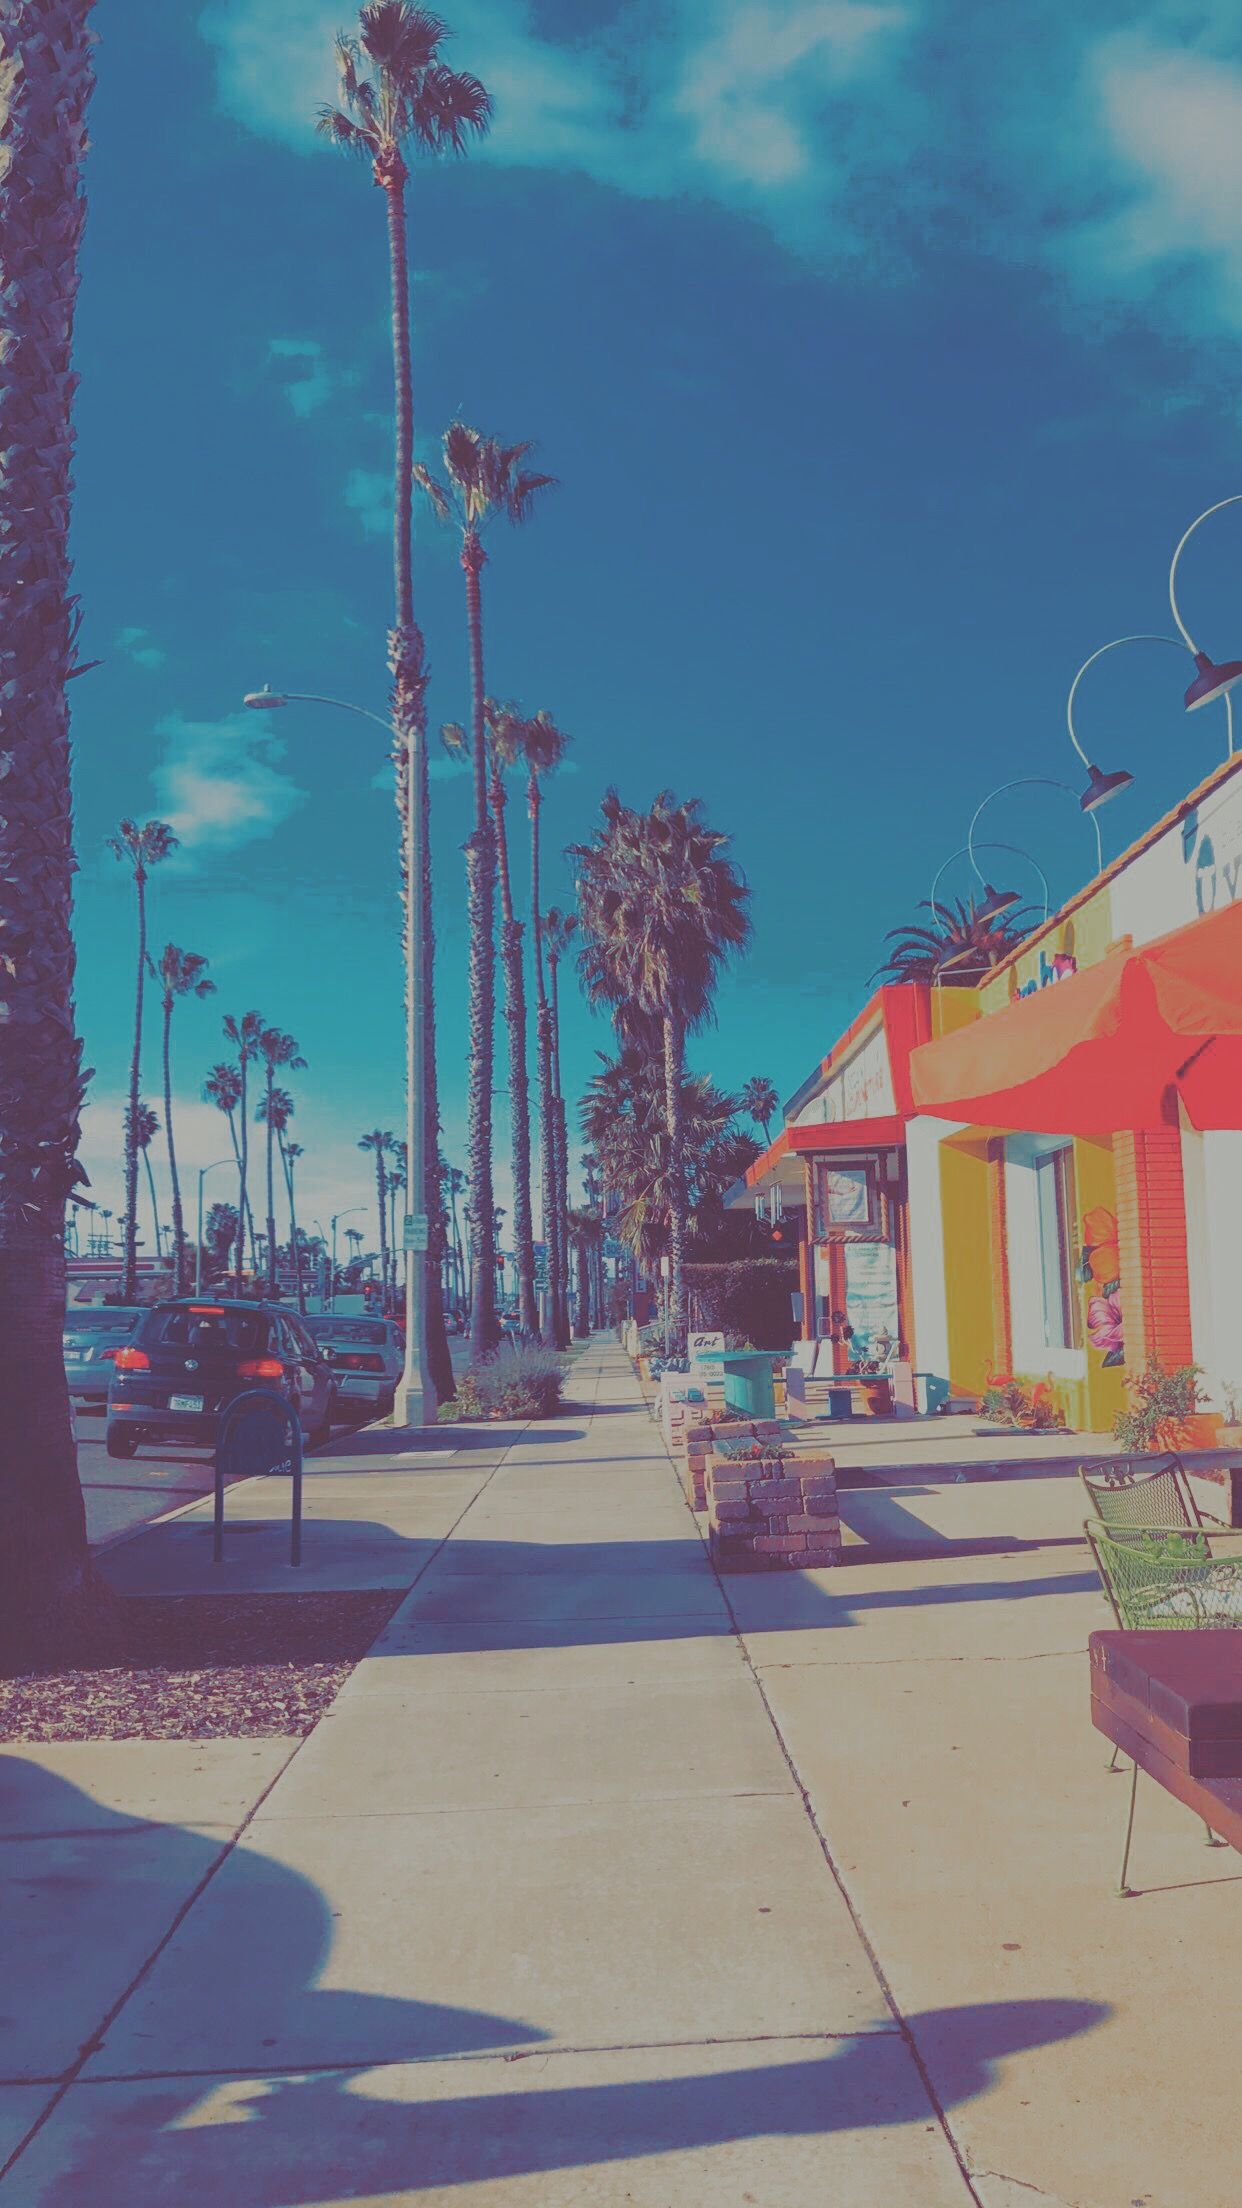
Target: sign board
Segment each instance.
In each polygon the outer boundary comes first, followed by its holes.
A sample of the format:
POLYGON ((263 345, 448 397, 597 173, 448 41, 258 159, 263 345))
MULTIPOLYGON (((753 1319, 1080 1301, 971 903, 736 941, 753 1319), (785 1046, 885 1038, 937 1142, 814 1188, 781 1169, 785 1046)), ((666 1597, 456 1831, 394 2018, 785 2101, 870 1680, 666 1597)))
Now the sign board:
POLYGON ((546 1290, 548 1286, 548 1255, 546 1242, 536 1242, 533 1246, 535 1269, 535 1285, 537 1290, 546 1290))
POLYGON ((691 1377, 700 1383, 723 1384, 723 1357, 725 1342, 723 1331, 691 1331, 688 1337, 688 1359, 691 1377))
POLYGON ((403 1247, 406 1252, 420 1253, 429 1250, 429 1217, 425 1214, 406 1214, 403 1221, 404 1229, 403 1247))

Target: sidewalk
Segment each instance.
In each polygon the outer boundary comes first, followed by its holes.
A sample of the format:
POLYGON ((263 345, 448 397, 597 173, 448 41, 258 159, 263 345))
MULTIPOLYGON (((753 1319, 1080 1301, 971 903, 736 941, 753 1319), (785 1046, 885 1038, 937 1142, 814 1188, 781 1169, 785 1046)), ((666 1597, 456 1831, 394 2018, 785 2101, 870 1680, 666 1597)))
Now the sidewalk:
MULTIPOLYGON (((1198 1846, 1194 1822, 1152 1789, 1141 1795, 1133 1903, 1110 1898, 1121 1789, 1088 1722, 1084 1636, 1103 1617, 1064 1476, 924 1489, 901 1499, 946 1553, 781 1577, 716 1580, 621 1352, 601 1342, 574 1364, 571 1390, 594 1407, 535 1428, 448 1436, 403 1458, 400 1437, 355 1437, 350 1459, 308 1467, 305 1584, 349 1583, 413 1586, 392 1621, 309 1740, 33 1748, 0 1761, 0 1831, 20 1909, 0 2010, 0 2156, 39 2125, 0 2187, 2 2208, 326 2208, 349 2201, 461 2208, 1119 2208, 1231 2208, 1238 1866, 1198 1846)), ((207 1534, 194 1513, 112 1552, 127 1584, 200 1585, 207 1534)), ((231 1495, 228 1585, 290 1585, 282 1529, 256 1531, 271 1500, 258 1482, 231 1495)))

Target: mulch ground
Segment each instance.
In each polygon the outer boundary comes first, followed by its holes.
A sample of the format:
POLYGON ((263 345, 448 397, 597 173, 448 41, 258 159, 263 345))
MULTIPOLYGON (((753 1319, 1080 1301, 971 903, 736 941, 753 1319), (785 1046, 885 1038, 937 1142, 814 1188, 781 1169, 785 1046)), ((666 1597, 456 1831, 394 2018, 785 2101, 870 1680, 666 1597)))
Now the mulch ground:
POLYGON ((317 1594, 122 1598, 119 1603, 123 1654, 96 1665, 0 1679, 0 1741, 29 1743, 51 1741, 300 1737, 310 1732, 396 1607, 403 1593, 390 1590, 317 1594))

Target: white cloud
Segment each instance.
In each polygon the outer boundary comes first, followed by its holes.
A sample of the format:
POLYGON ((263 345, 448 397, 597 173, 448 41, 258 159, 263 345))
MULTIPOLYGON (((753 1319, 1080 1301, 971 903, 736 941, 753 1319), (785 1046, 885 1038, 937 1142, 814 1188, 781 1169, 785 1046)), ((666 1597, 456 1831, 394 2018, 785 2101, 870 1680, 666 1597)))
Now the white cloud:
POLYGON ((119 631, 114 641, 116 649, 121 652, 135 664, 147 670, 156 670, 165 663, 166 655, 162 648, 156 645, 147 629, 139 626, 130 626, 119 631))
POLYGON ((164 741, 164 752, 152 775, 160 815, 175 829, 186 857, 229 850, 270 835, 304 802, 305 793, 279 768, 287 747, 255 716, 242 713, 214 722, 190 722, 175 713, 158 723, 157 733, 164 741))
POLYGON ((268 361, 275 366, 290 406, 297 419, 307 419, 338 393, 356 386, 359 379, 357 370, 337 368, 328 361, 321 343, 313 339, 271 338, 268 345, 268 361))
POLYGON ((347 475, 343 493, 346 506, 357 518, 364 533, 369 536, 382 536, 392 529, 392 472, 366 470, 355 467, 347 475))

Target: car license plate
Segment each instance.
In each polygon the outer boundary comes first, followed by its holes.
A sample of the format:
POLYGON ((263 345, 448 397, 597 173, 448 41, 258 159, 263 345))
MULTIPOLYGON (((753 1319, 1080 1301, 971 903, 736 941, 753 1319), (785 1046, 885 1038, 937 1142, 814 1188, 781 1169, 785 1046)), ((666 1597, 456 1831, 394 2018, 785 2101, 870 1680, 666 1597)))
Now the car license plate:
POLYGON ((174 1411, 189 1413, 202 1413, 204 1408, 204 1400, 203 1396, 171 1395, 169 1401, 169 1408, 174 1411))

